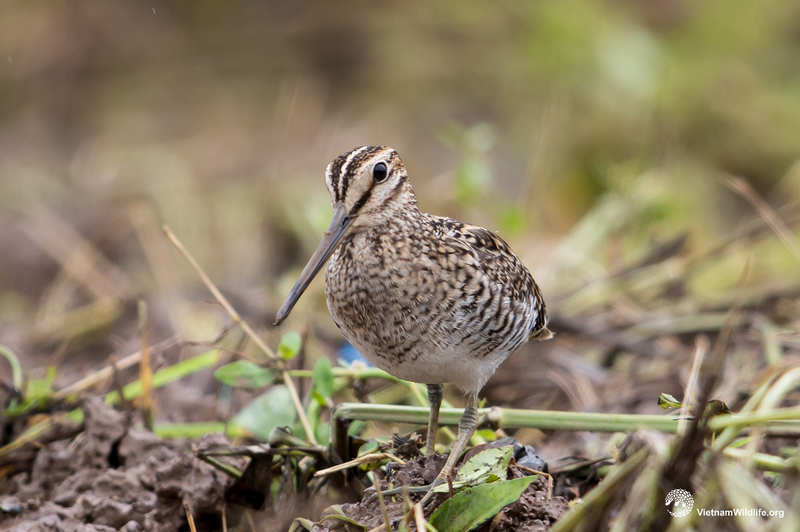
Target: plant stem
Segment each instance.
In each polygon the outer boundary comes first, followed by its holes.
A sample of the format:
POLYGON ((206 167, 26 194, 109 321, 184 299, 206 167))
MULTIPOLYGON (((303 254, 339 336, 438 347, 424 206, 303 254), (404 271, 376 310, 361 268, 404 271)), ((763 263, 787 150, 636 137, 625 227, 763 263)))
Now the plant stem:
MULTIPOLYGON (((504 428, 526 428, 577 430, 604 432, 623 432, 644 428, 673 434, 677 428, 677 421, 666 415, 642 415, 620 414, 586 413, 495 408, 479 409, 479 416, 485 420, 504 428)), ((415 407, 371 404, 344 403, 337 406, 335 418, 342 421, 364 420, 419 424, 427 424, 429 409, 415 407)), ((456 426, 463 413, 463 409, 443 408, 440 412, 439 424, 456 426)))

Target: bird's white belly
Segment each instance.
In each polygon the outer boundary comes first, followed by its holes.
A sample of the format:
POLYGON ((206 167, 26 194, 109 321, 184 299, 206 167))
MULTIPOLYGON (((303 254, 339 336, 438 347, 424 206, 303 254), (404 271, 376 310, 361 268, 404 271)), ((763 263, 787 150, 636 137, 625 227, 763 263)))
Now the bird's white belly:
POLYGON ((352 336, 343 330, 345 336, 371 364, 400 379, 427 384, 437 384, 452 383, 466 393, 479 392, 505 358, 489 356, 480 360, 474 359, 472 353, 459 350, 450 350, 432 346, 413 360, 397 361, 399 360, 378 355, 373 346, 358 335, 352 336))

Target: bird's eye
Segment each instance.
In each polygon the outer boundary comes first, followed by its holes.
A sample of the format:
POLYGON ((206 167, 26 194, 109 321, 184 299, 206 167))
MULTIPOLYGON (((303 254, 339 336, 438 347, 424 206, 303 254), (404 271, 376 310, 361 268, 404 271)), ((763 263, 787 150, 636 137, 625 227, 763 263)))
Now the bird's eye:
POLYGON ((373 168, 373 180, 378 183, 383 182, 388 176, 388 170, 387 165, 383 162, 378 162, 373 168))

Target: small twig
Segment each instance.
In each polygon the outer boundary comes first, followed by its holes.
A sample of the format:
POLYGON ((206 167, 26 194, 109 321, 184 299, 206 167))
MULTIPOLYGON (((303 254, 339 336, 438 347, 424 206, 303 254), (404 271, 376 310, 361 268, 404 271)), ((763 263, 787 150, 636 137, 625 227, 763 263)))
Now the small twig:
POLYGON ((124 387, 117 364, 116 358, 113 354, 109 356, 109 364, 112 369, 112 375, 113 377, 112 381, 119 396, 121 405, 123 409, 129 416, 133 416, 133 409, 130 401, 127 400, 124 396, 124 387))
POLYGON ((765 202, 749 184, 744 179, 731 175, 724 175, 724 182, 727 187, 738 194, 750 203, 770 227, 784 243, 797 260, 800 262, 800 242, 789 228, 770 205, 765 202))
POLYGON ((217 334, 215 338, 210 342, 213 344, 217 344, 223 340, 232 329, 236 326, 235 322, 231 321, 223 326, 217 334))
POLYGON ((703 335, 698 335, 696 339, 694 356, 689 378, 686 385, 682 404, 680 412, 677 433, 680 435, 684 434, 688 425, 687 421, 689 417, 689 413, 696 400, 696 396, 697 384, 701 367, 703 363, 705 355, 709 347, 709 341, 707 336, 703 335))
POLYGON ((52 213, 40 208, 36 213, 29 217, 26 223, 22 225, 23 231, 49 255, 61 264, 67 275, 81 285, 97 300, 112 298, 116 304, 129 298, 137 291, 133 283, 124 271, 105 256, 87 239, 65 221, 52 213))
POLYGON ((200 460, 205 462, 220 471, 235 479, 242 479, 243 473, 235 467, 216 459, 211 456, 205 455, 196 451, 192 454, 200 460))
POLYGON ((190 509, 188 502, 184 501, 183 504, 185 511, 185 512, 189 526, 191 532, 197 532, 196 529, 195 523, 192 515, 190 509))
POLYGON ((188 340, 183 343, 184 346, 191 347, 204 347, 216 349, 222 352, 239 357, 243 357, 244 356, 241 351, 233 348, 222 346, 217 345, 217 343, 213 341, 196 341, 188 340))
POLYGON ((53 354, 47 364, 50 366, 60 367, 62 361, 66 355, 72 340, 68 339, 61 342, 56 350, 53 354))
MULTIPOLYGON (((142 385, 142 392, 141 401, 143 421, 145 427, 152 432, 154 423, 153 406, 152 368, 149 345, 149 335, 147 306, 145 300, 140 300, 138 305, 139 319, 139 328, 141 340, 141 345, 140 378, 142 385)), ((124 395, 120 395, 120 399, 124 399, 124 395)))
MULTIPOLYGON (((173 233, 165 224, 163 230, 167 237, 181 254, 190 264, 203 282, 215 298, 230 316, 232 320, 240 325, 250 339, 272 360, 281 360, 253 330, 249 325, 235 310, 221 293, 210 279, 173 233)), ((293 380, 286 370, 282 370, 282 379, 291 395, 300 420, 306 433, 309 442, 316 446, 318 443, 309 423, 293 380)))
POLYGON ((581 522, 585 522, 586 518, 603 507, 610 498, 617 494, 619 490, 640 467, 645 463, 650 451, 646 448, 642 448, 623 462, 615 465, 603 482, 591 490, 584 496, 581 504, 574 506, 554 524, 551 530, 555 532, 563 532, 575 530, 581 522))
POLYGON ((454 493, 453 482, 452 471, 449 471, 447 477, 448 489, 450 498, 454 498, 454 493))
POLYGON ((391 527, 385 502, 382 490, 380 488, 380 481, 378 481, 375 486, 378 500, 381 511, 384 521, 384 525, 387 531, 391 531, 391 527))
POLYGON ((227 507, 227 501, 223 501, 222 510, 222 528, 223 532, 228 532, 227 523, 226 511, 227 507))
POLYGON ((160 222, 153 206, 150 202, 141 200, 132 203, 128 209, 128 217, 137 237, 154 278, 165 314, 173 330, 182 330, 188 321, 186 307, 181 300, 179 292, 181 285, 177 268, 171 259, 169 245, 162 238, 159 231, 160 222))
POLYGON ((552 476, 548 473, 542 471, 536 470, 517 464, 516 465, 518 468, 533 474, 544 476, 547 480, 547 499, 551 499, 553 491, 553 481, 552 476))
POLYGON ((167 237, 180 253, 189 263, 214 297, 234 322, 240 325, 246 333, 267 356, 274 360, 281 360, 249 326, 222 294, 200 266, 173 233, 166 224, 162 228, 167 237))
MULTIPOLYGON (((306 363, 307 347, 307 343, 309 331, 307 324, 303 324, 300 329, 299 334, 301 339, 300 348, 295 357, 297 365, 301 368, 305 367, 306 363)), ((298 391, 299 395, 304 396, 306 395, 305 385, 305 381, 301 379, 298 384, 298 391)))
MULTIPOLYGON (((53 400, 61 400, 71 395, 75 395, 93 386, 106 380, 113 375, 113 367, 109 365, 83 378, 76 382, 57 391, 53 395, 53 400)), ((138 351, 117 361, 117 367, 120 371, 133 366, 141 360, 142 351, 138 351)), ((179 344, 180 340, 179 336, 175 336, 171 338, 149 347, 151 351, 163 351, 179 344)))
POLYGON ((412 511, 414 506, 410 499, 409 492, 409 488, 406 484, 402 488, 403 511, 408 512, 412 511))
POLYGON ((252 512, 247 512, 246 511, 245 516, 248 521, 248 523, 252 532, 257 532, 257 530, 252 516, 252 512))
POLYGON ((388 458, 402 465, 405 463, 403 460, 389 453, 376 453, 372 454, 367 454, 347 462, 322 470, 315 472, 314 476, 317 477, 326 475, 360 465, 364 463, 379 461, 388 458))
POLYGON ((423 532, 427 529, 423 509, 421 503, 414 504, 414 515, 417 528, 417 532, 423 532))
POLYGON ((415 517, 415 513, 413 508, 411 508, 410 511, 406 512, 402 520, 402 528, 398 523, 398 532, 405 531, 410 531, 410 526, 415 517))

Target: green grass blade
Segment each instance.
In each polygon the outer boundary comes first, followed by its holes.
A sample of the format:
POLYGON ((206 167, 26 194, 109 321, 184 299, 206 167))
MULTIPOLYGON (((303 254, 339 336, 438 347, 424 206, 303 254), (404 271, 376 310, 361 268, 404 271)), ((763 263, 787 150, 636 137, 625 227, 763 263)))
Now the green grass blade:
MULTIPOLYGON (((153 388, 158 388, 189 375, 193 374, 218 364, 221 356, 221 351, 217 349, 213 349, 175 364, 157 372, 153 376, 153 388)), ((138 397, 142 394, 142 384, 139 379, 123 387, 124 398, 129 400, 138 397)), ((119 400, 119 393, 115 391, 106 395, 105 400, 107 404, 111 405, 116 404, 119 400)))

